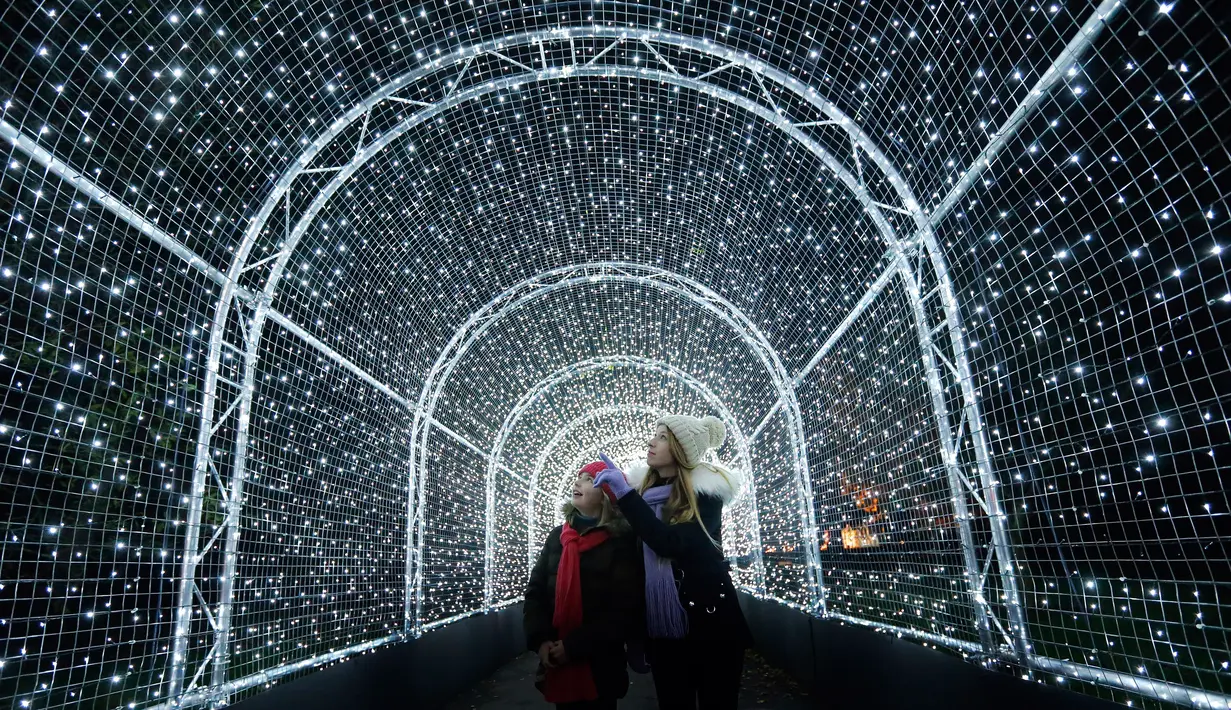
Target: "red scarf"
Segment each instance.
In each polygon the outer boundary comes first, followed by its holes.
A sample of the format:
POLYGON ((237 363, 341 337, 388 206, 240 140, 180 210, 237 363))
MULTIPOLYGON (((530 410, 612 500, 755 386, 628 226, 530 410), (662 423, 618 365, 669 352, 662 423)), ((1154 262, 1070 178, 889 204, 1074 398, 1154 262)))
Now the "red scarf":
MULTIPOLYGON (((564 639, 581 625, 583 618, 580 573, 580 555, 606 541, 610 534, 605 530, 597 529, 583 536, 565 522, 559 537, 563 548, 557 571, 556 589, 553 625, 560 639, 564 639)), ((566 665, 548 669, 543 690, 546 701, 553 703, 570 703, 597 699, 598 695, 589 663, 570 660, 566 665)))

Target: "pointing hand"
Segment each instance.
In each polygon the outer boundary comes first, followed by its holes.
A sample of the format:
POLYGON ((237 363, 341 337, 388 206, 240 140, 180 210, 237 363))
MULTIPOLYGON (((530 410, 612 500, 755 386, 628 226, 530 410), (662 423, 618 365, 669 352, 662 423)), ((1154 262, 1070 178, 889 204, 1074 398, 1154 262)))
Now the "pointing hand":
POLYGON ((617 500, 633 490, 625 475, 605 453, 600 453, 600 460, 607 465, 607 469, 601 472, 594 481, 594 486, 601 486, 610 499, 617 500))

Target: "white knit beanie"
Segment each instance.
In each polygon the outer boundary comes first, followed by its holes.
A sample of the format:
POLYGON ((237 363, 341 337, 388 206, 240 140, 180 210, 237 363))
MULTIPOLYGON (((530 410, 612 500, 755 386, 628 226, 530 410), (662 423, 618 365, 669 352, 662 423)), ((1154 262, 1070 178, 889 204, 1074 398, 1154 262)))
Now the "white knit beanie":
POLYGON ((665 425, 679 442, 686 458, 684 465, 691 468, 698 464, 707 450, 720 447, 725 440, 726 428, 722 421, 712 416, 707 416, 701 419, 681 414, 672 414, 661 417, 654 426, 665 425))

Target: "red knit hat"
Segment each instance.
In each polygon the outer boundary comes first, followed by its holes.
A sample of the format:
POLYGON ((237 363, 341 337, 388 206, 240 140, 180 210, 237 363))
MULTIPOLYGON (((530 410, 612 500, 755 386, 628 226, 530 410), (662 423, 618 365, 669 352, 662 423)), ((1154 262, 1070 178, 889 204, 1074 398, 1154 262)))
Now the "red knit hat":
POLYGON ((590 474, 592 478, 596 478, 599 474, 607 468, 606 464, 600 461, 595 461, 584 466, 579 470, 578 475, 585 474, 590 474))
MULTIPOLYGON (((607 469, 607 465, 601 461, 595 461, 584 466, 579 470, 578 475, 584 474, 588 474, 593 478, 597 478, 599 474, 607 469)), ((606 496, 611 500, 613 504, 618 501, 614 493, 610 488, 608 484, 604 483, 602 489, 606 496)), ((625 481, 627 482, 627 474, 624 474, 625 481)))

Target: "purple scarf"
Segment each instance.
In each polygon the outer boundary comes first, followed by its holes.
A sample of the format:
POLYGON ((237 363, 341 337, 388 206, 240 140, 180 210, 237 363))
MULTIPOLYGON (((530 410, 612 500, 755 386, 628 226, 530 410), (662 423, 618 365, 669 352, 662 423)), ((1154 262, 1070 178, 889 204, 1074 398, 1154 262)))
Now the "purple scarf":
MULTIPOLYGON (((648 637, 678 639, 686 636, 688 625, 687 615, 679 599, 670 559, 661 558, 643 541, 643 555, 646 581, 645 586, 648 637)), ((670 485, 652 487, 641 494, 661 521, 666 502, 672 489, 670 485)))

